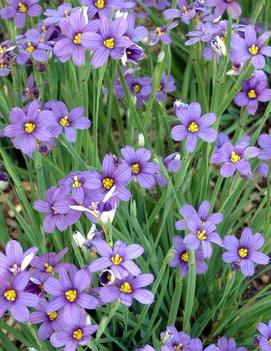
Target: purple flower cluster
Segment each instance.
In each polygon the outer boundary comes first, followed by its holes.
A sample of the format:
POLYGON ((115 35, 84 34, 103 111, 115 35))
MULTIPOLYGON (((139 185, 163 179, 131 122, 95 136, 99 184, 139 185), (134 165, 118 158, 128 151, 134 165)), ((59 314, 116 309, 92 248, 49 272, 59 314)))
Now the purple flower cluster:
MULTIPOLYGON (((15 148, 19 149, 24 153, 30 157, 32 157, 33 153, 38 150, 38 146, 42 144, 50 146, 54 146, 54 138, 56 137, 64 131, 67 139, 72 142, 75 142, 76 136, 75 129, 86 129, 90 127, 90 122, 87 118, 83 117, 84 110, 83 107, 76 108, 69 112, 64 103, 58 102, 48 102, 42 107, 40 102, 35 100, 27 106, 26 111, 16 107, 11 110, 9 116, 11 123, 4 128, 4 135, 11 138, 12 141, 15 148)), ((27 92, 30 93, 30 89, 28 88, 27 92)))

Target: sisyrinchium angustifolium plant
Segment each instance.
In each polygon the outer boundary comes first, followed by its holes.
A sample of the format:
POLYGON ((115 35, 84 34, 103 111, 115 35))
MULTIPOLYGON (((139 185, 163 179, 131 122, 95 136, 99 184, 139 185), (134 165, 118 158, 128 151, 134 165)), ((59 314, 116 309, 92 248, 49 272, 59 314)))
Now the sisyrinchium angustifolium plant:
POLYGON ((0 256, 0 349, 4 351, 32 350, 99 351, 113 350, 200 351, 271 350, 271 284, 269 268, 270 240, 270 181, 271 137, 269 133, 271 110, 271 48, 268 44, 271 25, 271 0, 145 0, 84 0, 76 1, 0 0, 0 147, 1 161, 0 184, 0 238, 3 251, 0 256), (16 227, 11 228, 8 213, 15 215, 16 227))

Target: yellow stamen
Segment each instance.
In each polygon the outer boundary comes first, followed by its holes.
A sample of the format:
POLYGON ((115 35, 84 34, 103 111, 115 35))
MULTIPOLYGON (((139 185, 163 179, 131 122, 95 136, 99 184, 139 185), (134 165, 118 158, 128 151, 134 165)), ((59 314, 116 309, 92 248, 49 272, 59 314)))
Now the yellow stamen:
POLYGON ((104 178, 102 182, 103 185, 105 189, 109 189, 108 190, 112 188, 114 184, 114 180, 110 178, 104 178))
POLYGON ((201 230, 203 231, 198 230, 197 233, 197 237, 201 240, 206 240, 207 238, 208 237, 204 234, 206 234, 206 230, 201 230))
POLYGON ((2 60, 0 63, 0 68, 3 69, 7 68, 7 65, 5 63, 4 64, 2 60))
POLYGON ((166 33, 160 29, 162 28, 158 27, 157 26, 156 30, 158 37, 160 37, 166 33))
POLYGON ((17 295, 15 290, 13 289, 9 289, 11 290, 7 290, 4 294, 4 297, 9 301, 14 302, 16 299, 16 295, 17 295))
POLYGON ((110 37, 112 38, 109 38, 103 41, 103 45, 107 48, 109 49, 113 49, 115 47, 115 43, 114 38, 110 37))
POLYGON ((69 121, 69 117, 68 116, 64 116, 64 117, 60 119, 59 123, 62 127, 66 127, 70 125, 69 121))
POLYGON ((75 35, 74 38, 73 42, 78 45, 82 44, 81 43, 81 35, 83 34, 79 33, 75 35))
POLYGON ((269 338, 268 341, 269 345, 271 345, 271 338, 269 338))
POLYGON ((120 287, 120 291, 125 293, 130 294, 132 292, 132 288, 130 284, 127 282, 123 282, 125 283, 122 283, 120 287))
POLYGON ((23 3, 19 2, 21 3, 18 3, 18 8, 19 6, 18 10, 20 13, 24 13, 27 12, 27 6, 23 3))
POLYGON ((25 123, 24 125, 26 133, 30 134, 35 130, 36 126, 35 124, 31 123, 25 123))
POLYGON ((45 271, 48 273, 53 273, 54 269, 53 266, 52 266, 47 263, 44 264, 45 268, 45 271))
POLYGON ((189 256, 187 251, 185 252, 181 255, 181 260, 186 263, 190 262, 189 261, 189 256))
POLYGON ((140 92, 141 88, 142 87, 138 84, 135 84, 135 86, 134 84, 132 88, 134 93, 136 93, 140 92))
POLYGON ((248 250, 245 248, 240 248, 238 251, 240 257, 243 258, 247 257, 248 253, 248 250))
POLYGON ((193 133, 198 132, 199 129, 197 124, 194 122, 192 122, 188 127, 188 131, 193 133))
POLYGON ((46 26, 43 25, 41 28, 43 33, 46 33, 47 31, 46 26))
POLYGON ((181 342, 179 343, 178 344, 174 346, 174 350, 178 351, 183 349, 183 345, 181 342))
POLYGON ((230 159, 232 163, 236 163, 241 160, 241 156, 235 153, 236 152, 231 152, 231 159, 230 159))
POLYGON ((72 185, 73 188, 77 188, 81 187, 82 184, 78 181, 78 176, 74 176, 74 183, 72 185))
POLYGON ((31 53, 35 51, 35 49, 32 44, 31 42, 28 42, 26 50, 27 52, 31 53))
POLYGON ((58 316, 58 313, 55 311, 47 313, 48 317, 49 317, 50 321, 54 321, 58 316))
POLYGON ((74 331, 73 334, 73 338, 77 340, 81 340, 82 336, 83 338, 83 333, 81 329, 78 329, 74 331))
POLYGON ((114 265, 119 265, 123 262, 123 258, 118 254, 114 255, 116 256, 111 257, 111 261, 112 261, 114 265))
POLYGON ((67 17, 69 16, 69 11, 68 10, 64 10, 64 14, 66 18, 67 17))
POLYGON ((138 13, 142 12, 142 7, 139 3, 135 8, 135 12, 138 13))
POLYGON ((248 49, 251 54, 253 55, 257 55, 259 50, 259 48, 254 44, 248 49))
POLYGON ((70 302, 74 302, 77 298, 77 291, 75 290, 69 290, 65 292, 66 299, 70 302))
POLYGON ((105 6, 105 1, 103 0, 98 0, 95 2, 95 6, 99 9, 103 9, 105 6))
POLYGON ((1 46, 0 44, 0 54, 1 54, 5 53, 7 48, 5 46, 1 46))
POLYGON ((133 174, 139 174, 140 170, 140 165, 137 163, 136 163, 132 165, 131 166, 130 168, 133 174))
POLYGON ((253 99, 257 97, 257 95, 254 89, 250 89, 252 90, 249 90, 248 94, 247 94, 249 98, 253 99))

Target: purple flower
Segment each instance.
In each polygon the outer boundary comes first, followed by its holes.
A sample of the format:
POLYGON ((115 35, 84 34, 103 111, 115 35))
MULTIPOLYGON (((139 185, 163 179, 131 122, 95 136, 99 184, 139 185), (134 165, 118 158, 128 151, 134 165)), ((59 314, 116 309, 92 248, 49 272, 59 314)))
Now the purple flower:
POLYGON ((13 61, 13 57, 8 53, 3 53, 5 54, 0 54, 0 76, 6 76, 10 73, 12 66, 13 61))
POLYGON ((259 347, 260 347, 262 351, 271 351, 271 342, 270 344, 271 336, 271 321, 269 321, 268 324, 260 323, 257 324, 257 329, 261 334, 259 337, 259 347))
POLYGON ((130 307, 132 303, 132 299, 136 299, 138 301, 143 304, 151 304, 154 300, 154 296, 151 292, 143 288, 152 283, 154 278, 152 274, 143 274, 138 276, 134 277, 130 275, 125 278, 121 280, 116 280, 116 285, 112 285, 103 287, 99 290, 100 296, 103 303, 108 303, 118 299, 124 304, 130 307))
POLYGON ((184 217, 184 220, 180 220, 176 222, 175 226, 177 230, 185 230, 187 226, 187 219, 193 219, 194 216, 198 216, 202 222, 210 222, 216 225, 223 221, 223 215, 219 212, 208 215, 208 214, 210 210, 210 202, 206 201, 203 201, 200 206, 197 212, 195 208, 188 204, 183 205, 180 210, 180 214, 184 217))
POLYGON ((31 73, 27 81, 27 85, 22 91, 22 101, 24 102, 30 99, 33 100, 38 99, 39 97, 39 90, 36 85, 33 73, 31 73))
POLYGON ((73 12, 72 12, 68 18, 63 20, 59 24, 63 37, 62 39, 58 40, 54 47, 54 52, 56 56, 61 60, 59 61, 65 62, 72 57, 72 59, 75 65, 80 66, 85 63, 85 52, 87 48, 91 48, 92 39, 91 35, 96 31, 98 30, 98 21, 94 21, 87 23, 86 19, 83 14, 83 13, 78 10, 73 12))
MULTIPOLYGON (((83 204, 88 197, 90 197, 93 192, 92 190, 99 186, 99 182, 95 184, 91 181, 90 181, 89 177, 94 172, 90 171, 76 171, 78 172, 73 172, 59 182, 59 186, 66 186, 71 193, 73 199, 79 204, 83 204)), ((95 172, 97 176, 97 174, 99 173, 95 172)))
POLYGON ((67 229, 68 225, 70 225, 72 221, 69 217, 71 212, 70 205, 72 205, 72 202, 67 193, 66 189, 62 187, 58 188, 52 187, 47 190, 45 197, 45 201, 41 200, 36 200, 33 207, 38 211, 46 214, 46 216, 43 223, 43 227, 44 231, 48 233, 52 233, 55 229, 56 226, 58 230, 63 231, 67 229))
POLYGON ((124 4, 121 0, 80 0, 80 4, 82 5, 86 5, 88 10, 88 17, 91 19, 95 17, 97 15, 101 18, 105 17, 108 18, 110 17, 111 11, 113 8, 118 9, 122 9, 124 4))
POLYGON ((111 23, 107 17, 102 17, 100 21, 100 34, 96 33, 90 33, 88 37, 88 48, 94 51, 91 61, 92 66, 95 68, 101 67, 103 65, 107 62, 109 57, 113 58, 115 60, 119 60, 124 54, 125 49, 132 45, 131 40, 123 35, 127 29, 127 21, 123 18, 117 18, 111 23))
POLYGON ((262 160, 267 160, 271 159, 271 135, 267 134, 263 134, 259 136, 258 143, 262 149, 261 149, 259 153, 258 158, 262 160))
POLYGON ((176 328, 172 325, 167 327, 166 332, 161 333, 161 340, 162 342, 161 351, 172 351, 177 350, 180 348, 184 351, 189 351, 189 345, 191 341, 191 339, 189 335, 184 332, 178 332, 176 328))
MULTIPOLYGON (((175 236, 173 237, 174 249, 174 255, 170 263, 169 262, 169 266, 175 268, 175 267, 179 267, 181 276, 184 277, 187 275, 189 268, 189 254, 188 249, 184 243, 183 244, 183 239, 179 236, 175 236)), ((198 274, 202 274, 206 272, 208 268, 207 264, 204 261, 204 256, 201 249, 197 249, 195 252, 196 269, 196 273, 198 274)))
POLYGON ((20 149, 22 152, 31 157, 33 153, 37 147, 37 141, 49 141, 52 137, 48 130, 48 127, 53 117, 51 112, 46 110, 40 112, 39 107, 39 102, 35 99, 29 106, 27 113, 26 113, 21 109, 17 107, 13 108, 10 113, 9 117, 12 123, 4 128, 4 135, 12 138, 12 141, 15 148, 20 149))
POLYGON ((42 11, 42 7, 38 4, 39 0, 10 0, 8 1, 9 5, 3 8, 0 12, 0 16, 4 19, 13 19, 15 20, 15 24, 17 28, 23 28, 25 24, 26 16, 27 15, 34 17, 36 17, 40 15, 42 11))
POLYGON ((59 136, 63 131, 67 140, 74 143, 76 140, 76 129, 86 129, 90 128, 91 123, 88 118, 83 116, 84 112, 84 107, 77 107, 69 112, 66 106, 63 102, 57 101, 52 103, 51 107, 54 120, 55 123, 49 128, 51 134, 55 137, 59 136))
POLYGON ((131 173, 129 181, 130 183, 134 179, 136 179, 140 185, 144 188, 148 189, 152 188, 155 184, 155 175, 159 170, 160 168, 158 164, 150 161, 151 157, 151 153, 148 149, 141 148, 136 151, 130 146, 127 146, 121 149, 121 154, 124 159, 124 161, 130 169, 131 173))
POLYGON ((189 233, 185 236, 184 240, 184 244, 191 250, 197 250, 201 245, 203 253, 205 258, 210 258, 212 255, 212 247, 211 243, 213 242, 222 247, 223 245, 223 241, 217 233, 215 224, 209 221, 203 222, 199 216, 195 213, 193 217, 188 217, 187 222, 187 226, 189 233))
POLYGON ((5 255, 2 253, 0 253, 0 277, 7 279, 15 276, 26 269, 33 259, 39 248, 33 247, 24 252, 19 242, 15 240, 10 240, 6 245, 5 251, 5 255))
POLYGON ((187 37, 188 36, 192 38, 188 40, 185 43, 186 46, 189 46, 201 41, 204 43, 209 43, 217 33, 217 26, 212 24, 213 23, 204 23, 200 22, 197 26, 195 31, 191 31, 187 33, 187 37))
POLYGON ((212 128, 209 127, 216 121, 216 117, 213 113, 209 113, 201 116, 201 107, 199 103, 193 102, 186 108, 181 107, 176 110, 176 114, 182 125, 178 125, 172 128, 171 133, 173 140, 178 141, 182 140, 186 138, 186 143, 185 145, 188 152, 193 152, 196 147, 198 138, 199 138, 207 142, 214 142, 217 136, 217 132, 212 128))
POLYGON ((137 107, 141 107, 143 104, 143 102, 148 100, 151 94, 152 90, 152 79, 149 77, 133 77, 132 75, 128 74, 125 77, 126 83, 128 87, 132 94, 136 96, 136 101, 137 107))
POLYGON ((177 26, 177 22, 176 22, 171 23, 171 24, 160 27, 158 27, 154 30, 150 32, 148 44, 151 46, 155 45, 161 40, 162 43, 166 45, 170 45, 171 43, 171 39, 169 33, 169 31, 177 26))
POLYGON ((225 11, 227 11, 230 15, 231 13, 232 18, 236 19, 237 18, 241 15, 241 7, 237 1, 235 0, 206 0, 205 2, 206 6, 215 7, 214 11, 214 15, 216 18, 222 16, 225 11))
POLYGON ((211 163, 215 164, 218 163, 224 163, 220 170, 220 174, 224 177, 228 177, 233 175, 237 169, 241 174, 246 176, 251 174, 250 162, 246 159, 257 157, 259 153, 259 149, 256 147, 248 147, 249 141, 240 141, 234 146, 230 143, 223 144, 221 148, 214 152, 211 158, 211 163))
POLYGON ((87 324, 87 317, 85 311, 81 310, 75 310, 72 315, 64 312, 64 316, 59 318, 61 318, 61 330, 56 330, 51 336, 50 341, 54 347, 58 348, 65 346, 64 351, 76 351, 78 345, 86 345, 91 341, 92 335, 97 331, 98 327, 97 325, 91 325, 87 324))
POLYGON ((110 268, 117 279, 121 279, 126 277, 130 274, 136 276, 138 276, 141 272, 140 268, 132 260, 142 255, 144 250, 142 246, 136 244, 128 245, 121 241, 117 241, 112 248, 104 241, 98 239, 94 245, 97 251, 101 257, 97 259, 90 264, 88 268, 91 273, 95 272, 100 271, 106 268, 110 268))
POLYGON ((44 13, 44 14, 47 18, 42 22, 46 25, 57 25, 63 19, 67 18, 70 14, 72 10, 72 8, 70 4, 68 3, 63 3, 62 5, 58 6, 56 10, 54 9, 46 9, 46 10, 44 13))
POLYGON ((129 14, 128 14, 126 18, 125 19, 125 16, 122 17, 126 20, 127 26, 127 27, 124 33, 124 36, 128 37, 133 43, 138 43, 136 42, 141 41, 148 36, 148 32, 146 28, 143 26, 139 26, 135 27, 135 18, 133 15, 129 14))
POLYGON ((182 22, 186 24, 189 24, 190 20, 194 18, 196 16, 196 12, 194 8, 188 4, 187 0, 178 0, 177 2, 180 9, 168 9, 164 11, 164 15, 167 20, 175 18, 181 18, 182 22))
POLYGON ((124 55, 122 57, 122 64, 125 66, 127 62, 130 62, 134 64, 138 64, 138 61, 144 59, 144 50, 139 46, 134 44, 125 49, 124 55))
POLYGON ((247 111, 250 115, 254 115, 257 111, 259 102, 266 102, 271 100, 271 89, 267 89, 267 78, 263 71, 258 71, 248 80, 244 80, 242 83, 243 91, 237 94, 234 100, 237 106, 246 106, 247 111))
POLYGON ((35 324, 41 324, 38 330, 38 331, 37 335, 39 339, 44 340, 48 339, 57 328, 60 329, 61 325, 61 323, 59 323, 60 315, 58 311, 47 312, 48 305, 48 301, 44 298, 40 298, 37 308, 37 311, 34 312, 30 314, 30 323, 35 324))
POLYGON ((59 253, 51 252, 47 253, 40 257, 36 256, 32 261, 32 265, 34 269, 31 273, 32 277, 35 277, 34 276, 38 278, 40 274, 44 274, 48 277, 49 277, 56 272, 58 272, 65 267, 65 264, 61 263, 60 262, 60 261, 68 251, 68 247, 63 249, 59 253))
POLYGON ((87 271, 82 269, 77 271, 76 273, 72 273, 68 274, 66 271, 62 270, 59 273, 60 280, 55 278, 51 277, 47 279, 44 285, 45 291, 53 297, 50 301, 47 307, 47 312, 57 311, 64 307, 64 312, 71 313, 72 316, 75 310, 79 308, 92 309, 96 309, 98 302, 96 298, 88 294, 83 292, 89 289, 91 279, 90 275, 87 271))
POLYGON ((263 246, 264 242, 264 238, 262 234, 257 233, 253 236, 251 228, 244 228, 242 232, 241 237, 239 240, 233 235, 229 235, 224 238, 224 246, 227 251, 223 254, 223 258, 224 262, 231 263, 236 263, 240 265, 241 271, 245 276, 252 276, 254 273, 254 263, 265 265, 269 264, 269 257, 262 253, 257 251, 263 246))
POLYGON ((35 295, 24 291, 29 281, 29 276, 28 272, 20 272, 11 282, 5 281, 1 278, 0 283, 0 319, 3 315, 9 309, 12 315, 15 320, 21 323, 26 323, 29 319, 29 311, 27 307, 36 307, 38 303, 39 298, 35 295))
POLYGON ((127 201, 130 199, 131 195, 130 191, 125 187, 129 182, 131 173, 130 169, 127 165, 123 163, 116 166, 114 162, 114 157, 110 154, 106 154, 103 160, 102 166, 102 170, 101 174, 94 172, 90 175, 89 180, 93 184, 98 184, 96 189, 97 191, 97 200, 102 201, 107 193, 114 191, 111 197, 113 196, 120 200, 127 201))
POLYGON ((217 346, 219 351, 248 351, 247 348, 243 347, 236 347, 236 343, 234 339, 235 338, 231 338, 227 340, 225 337, 221 337, 218 339, 217 346))
POLYGON ((259 38, 257 38, 255 30, 253 26, 250 25, 245 27, 245 38, 241 38, 240 36, 236 34, 232 36, 232 40, 231 44, 233 52, 232 53, 233 58, 236 62, 243 63, 250 59, 251 59, 252 64, 255 68, 260 69, 264 68, 265 64, 265 60, 264 56, 271 56, 271 47, 264 45, 270 36, 270 32, 266 32, 262 34, 259 38))
POLYGON ((173 172, 174 173, 178 172, 181 167, 181 165, 180 154, 176 153, 172 153, 163 159, 163 163, 165 167, 166 167, 169 172, 173 172))
POLYGON ((170 75, 163 75, 162 80, 161 78, 160 84, 158 90, 156 94, 156 99, 157 101, 161 101, 165 99, 166 94, 172 92, 176 90, 175 81, 175 79, 170 75))
POLYGON ((53 49, 49 42, 46 43, 44 38, 41 33, 34 29, 29 29, 24 35, 18 42, 19 53, 17 57, 17 62, 21 65, 26 64, 31 57, 38 62, 43 63, 47 61, 49 57, 49 52, 53 49))

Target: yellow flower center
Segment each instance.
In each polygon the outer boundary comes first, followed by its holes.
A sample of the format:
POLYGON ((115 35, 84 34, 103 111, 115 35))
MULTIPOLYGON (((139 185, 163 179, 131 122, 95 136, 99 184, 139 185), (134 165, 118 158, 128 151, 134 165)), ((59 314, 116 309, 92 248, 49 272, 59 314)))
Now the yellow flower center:
POLYGON ((142 12, 142 7, 139 3, 135 8, 135 12, 138 13, 142 12))
POLYGON ((240 248, 238 251, 240 257, 243 258, 247 257, 248 253, 248 250, 245 248, 240 248))
POLYGON ((64 116, 64 117, 60 119, 59 123, 62 127, 66 127, 70 125, 69 121, 69 117, 68 116, 64 116))
POLYGON ((259 48, 254 44, 248 49, 251 54, 253 55, 257 55, 259 50, 259 48))
POLYGON ((270 337, 268 341, 269 345, 271 345, 271 339, 270 337))
POLYGON ((129 282, 125 282, 123 283, 122 283, 120 287, 120 291, 125 293, 130 294, 132 292, 132 288, 129 282))
POLYGON ((142 87, 138 84, 135 84, 135 86, 134 84, 132 88, 134 93, 136 93, 140 92, 141 88, 142 87))
POLYGON ((74 331, 73 334, 73 338, 77 340, 81 340, 82 336, 83 338, 83 333, 81 329, 78 329, 74 331))
POLYGON ((53 273, 54 269, 53 266, 49 265, 47 262, 43 265, 45 266, 45 271, 48 273, 53 273))
POLYGON ((31 42, 28 42, 26 50, 27 52, 32 53, 36 50, 35 49, 32 44, 31 42))
POLYGON ((74 183, 72 185, 73 188, 77 188, 81 187, 82 184, 78 181, 78 176, 74 176, 74 183))
POLYGON ((66 299, 70 302, 74 302, 77 298, 77 291, 75 290, 69 290, 65 292, 66 299))
POLYGON ((160 37, 166 33, 160 29, 162 28, 158 27, 157 26, 156 30, 158 37, 160 37))
POLYGON ((140 170, 140 165, 137 163, 136 163, 132 165, 131 166, 130 168, 133 174, 139 174, 140 170))
POLYGON ((79 33, 75 35, 74 38, 73 42, 78 45, 82 44, 81 43, 81 35, 83 34, 79 33))
POLYGON ((102 182, 104 188, 109 190, 110 189, 112 188, 114 184, 114 180, 111 178, 104 178, 102 182))
POLYGON ((4 294, 4 297, 9 301, 10 301, 14 302, 16 299, 16 291, 13 289, 9 289, 11 290, 7 290, 4 294))
POLYGON ((119 265, 123 262, 123 258, 118 254, 114 255, 116 256, 111 257, 111 261, 112 261, 114 265, 119 265))
POLYGON ((7 64, 6 64, 2 61, 0 61, 0 68, 3 69, 7 68, 7 64))
POLYGON ((231 152, 231 159, 230 159, 232 163, 236 163, 241 160, 241 156, 235 153, 236 152, 231 152))
POLYGON ((110 49, 113 49, 115 47, 115 43, 114 38, 110 37, 112 38, 105 39, 103 42, 103 44, 106 48, 110 49))
POLYGON ((99 9, 103 9, 105 6, 105 1, 103 0, 98 0, 95 2, 95 6, 99 9))
POLYGON ((183 345, 181 342, 179 343, 178 344, 174 346, 174 350, 178 351, 183 349, 183 345))
POLYGON ((256 93, 254 89, 250 89, 252 90, 249 90, 248 95, 249 98, 253 99, 257 97, 256 93))
POLYGON ((35 130, 36 126, 35 124, 31 123, 25 123, 24 125, 26 133, 30 134, 35 130))
POLYGON ((0 54, 2 54, 6 52, 6 47, 5 46, 1 46, 0 44, 0 54))
POLYGON ((189 256, 187 251, 185 252, 181 255, 181 260, 186 263, 190 262, 189 261, 189 256))
POLYGON ((43 33, 46 33, 47 31, 46 26, 43 25, 41 28, 43 33))
POLYGON ((201 240, 206 240, 207 236, 204 234, 206 234, 206 230, 201 230, 203 231, 198 230, 197 233, 197 237, 201 240))
POLYGON ((58 316, 58 313, 56 311, 52 311, 52 312, 47 313, 48 317, 49 317, 50 321, 54 321, 58 316))
POLYGON ((193 133, 198 132, 199 129, 197 124, 194 122, 192 122, 188 127, 188 131, 193 133))
POLYGON ((27 12, 27 6, 23 3, 19 2, 21 3, 18 3, 18 10, 20 13, 24 13, 27 12))

